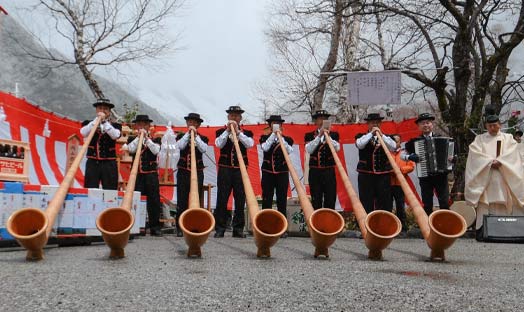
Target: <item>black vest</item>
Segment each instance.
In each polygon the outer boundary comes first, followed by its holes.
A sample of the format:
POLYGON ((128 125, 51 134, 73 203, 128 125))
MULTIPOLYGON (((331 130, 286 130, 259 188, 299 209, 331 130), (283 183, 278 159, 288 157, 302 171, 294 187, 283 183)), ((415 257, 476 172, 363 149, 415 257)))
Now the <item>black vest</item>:
MULTIPOLYGON (((321 142, 316 148, 310 155, 309 168, 330 168, 335 166, 335 161, 328 144, 325 142, 321 142)), ((314 140, 318 133, 316 129, 315 131, 311 132, 305 134, 305 143, 307 143, 314 140)), ((339 142, 339 136, 338 132, 331 131, 329 134, 332 140, 339 142)))
MULTIPOLYGON (((264 171, 274 173, 289 172, 288 167, 283 154, 282 148, 279 142, 275 142, 268 151, 263 153, 263 162, 261 168, 264 171)), ((293 139, 287 136, 283 136, 283 138, 291 147, 293 144, 293 139)), ((262 135, 259 140, 260 144, 266 142, 270 135, 262 135)))
MULTIPOLYGON (((153 154, 145 144, 142 147, 140 163, 139 169, 139 173, 157 173, 157 155, 153 154)), ((156 138, 151 140, 155 143, 161 144, 161 138, 156 138)), ((137 136, 129 136, 128 139, 128 144, 134 140, 137 136)), ((134 160, 136 155, 133 155, 133 160, 134 160)))
MULTIPOLYGON (((190 146, 191 142, 189 142, 184 149, 180 151, 180 158, 177 166, 178 168, 190 171, 191 169, 191 150, 190 146)), ((195 145, 195 151, 197 170, 202 170, 205 168, 202 157, 202 153, 195 145)), ((208 143, 208 138, 202 135, 199 135, 203 142, 208 143)), ((177 136, 177 141, 181 139, 186 133, 179 133, 177 136)))
MULTIPOLYGON (((100 126, 98 127, 89 145, 86 155, 87 158, 98 160, 116 160, 116 140, 113 140, 107 133, 101 134, 100 126)), ((112 126, 120 131, 122 130, 121 124, 117 123, 111 123, 112 126)), ((92 121, 86 120, 82 122, 82 127, 90 123, 92 121)))
MULTIPOLYGON (((375 145, 379 143, 374 141, 373 137, 363 149, 359 149, 359 161, 357 167, 357 172, 376 174, 381 174, 390 173, 392 169, 391 165, 383 149, 380 145, 375 145)), ((360 133, 356 135, 356 139, 361 137, 367 133, 360 133)))
MULTIPOLYGON (((235 148, 233 142, 229 138, 225 144, 220 150, 220 154, 219 161, 218 165, 223 167, 238 168, 239 166, 235 148)), ((243 144, 239 140, 239 144, 245 165, 248 166, 247 150, 243 144)), ((254 133, 248 130, 243 130, 243 133, 247 136, 252 138, 254 133)), ((226 129, 225 127, 216 131, 216 137, 219 137, 226 129)))

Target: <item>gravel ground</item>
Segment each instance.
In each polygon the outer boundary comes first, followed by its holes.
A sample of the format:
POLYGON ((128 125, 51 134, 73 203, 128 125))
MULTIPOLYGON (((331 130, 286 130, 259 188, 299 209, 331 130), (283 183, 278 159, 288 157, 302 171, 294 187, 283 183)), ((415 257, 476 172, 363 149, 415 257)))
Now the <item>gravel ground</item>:
POLYGON ((89 246, 50 248, 45 250, 45 260, 36 263, 24 261, 25 251, 0 251, 0 274, 2 285, 0 311, 244 311, 248 310, 261 311, 522 311, 524 306, 523 245, 479 243, 471 239, 460 239, 446 252, 447 262, 428 262, 429 249, 422 239, 396 239, 384 253, 385 261, 371 261, 367 259, 367 249, 361 239, 339 238, 330 249, 330 258, 315 259, 309 238, 283 238, 272 249, 273 258, 267 259, 256 259, 253 238, 237 239, 229 237, 221 239, 210 238, 204 247, 202 260, 185 258, 186 246, 183 239, 168 235, 161 238, 142 237, 131 242, 126 248, 127 258, 114 261, 108 259, 108 247, 100 244, 89 246))

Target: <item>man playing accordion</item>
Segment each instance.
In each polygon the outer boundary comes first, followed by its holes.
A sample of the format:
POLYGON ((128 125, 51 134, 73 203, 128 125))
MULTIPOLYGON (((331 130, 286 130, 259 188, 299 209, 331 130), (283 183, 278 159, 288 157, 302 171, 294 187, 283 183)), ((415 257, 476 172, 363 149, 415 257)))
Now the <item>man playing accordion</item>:
POLYGON ((420 136, 412 139, 405 144, 405 148, 406 152, 400 157, 404 160, 410 160, 417 163, 416 170, 419 180, 421 194, 425 212, 429 215, 433 212, 433 196, 435 192, 441 209, 449 209, 449 200, 448 173, 451 169, 451 164, 455 160, 453 140, 433 133, 433 122, 436 118, 428 113, 421 113, 415 121, 422 133, 420 136))

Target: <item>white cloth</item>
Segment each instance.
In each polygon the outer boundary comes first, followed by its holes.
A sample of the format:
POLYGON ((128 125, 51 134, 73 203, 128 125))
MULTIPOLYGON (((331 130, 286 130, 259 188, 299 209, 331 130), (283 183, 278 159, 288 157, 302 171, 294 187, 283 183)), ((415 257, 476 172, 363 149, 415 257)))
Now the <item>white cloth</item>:
POLYGON ((477 230, 482 224, 482 215, 488 213, 492 210, 501 215, 509 215, 520 214, 523 209, 524 203, 524 174, 522 160, 517 143, 510 134, 500 132, 494 136, 487 133, 476 136, 474 142, 470 143, 465 175, 465 201, 477 209, 477 230), (503 165, 498 169, 492 169, 490 164, 496 159, 503 165), (501 147, 500 156, 496 157, 497 141, 501 141, 501 147))

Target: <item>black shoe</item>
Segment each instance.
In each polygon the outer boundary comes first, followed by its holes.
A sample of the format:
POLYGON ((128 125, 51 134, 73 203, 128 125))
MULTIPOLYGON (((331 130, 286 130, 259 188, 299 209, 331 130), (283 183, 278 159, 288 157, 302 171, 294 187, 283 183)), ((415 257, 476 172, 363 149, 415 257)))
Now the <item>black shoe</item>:
POLYGON ((232 234, 232 237, 239 238, 246 238, 246 236, 243 232, 242 230, 234 230, 232 234))
POLYGON ((222 231, 216 231, 214 235, 215 238, 223 238, 224 236, 224 232, 222 231))
POLYGON ((151 236, 162 237, 163 235, 162 231, 157 229, 158 230, 151 230, 151 236))
POLYGON ((181 230, 177 230, 177 234, 176 232, 177 237, 183 237, 183 232, 181 230))
POLYGON ((288 237, 288 233, 286 232, 284 232, 281 236, 280 238, 287 238, 288 237))

